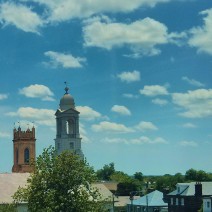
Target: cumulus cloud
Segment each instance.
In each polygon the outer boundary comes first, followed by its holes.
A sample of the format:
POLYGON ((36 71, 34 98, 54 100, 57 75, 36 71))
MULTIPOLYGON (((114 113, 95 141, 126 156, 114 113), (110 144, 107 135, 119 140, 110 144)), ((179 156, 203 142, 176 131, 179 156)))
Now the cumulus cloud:
POLYGON ((204 25, 200 27, 195 27, 190 30, 191 36, 191 37, 188 42, 190 46, 197 48, 197 51, 200 52, 206 53, 212 55, 212 39, 211 41, 212 33, 212 8, 201 12, 200 14, 206 16, 203 18, 204 24, 204 25))
POLYGON ((49 57, 50 61, 48 62, 44 62, 44 64, 50 67, 55 68, 59 67, 66 68, 79 68, 83 67, 82 63, 86 62, 86 59, 84 58, 78 57, 74 57, 70 54, 65 54, 57 52, 52 51, 48 51, 43 54, 48 57, 49 57))
MULTIPOLYGON (((154 6, 158 3, 168 2, 170 0, 125 0, 123 4, 123 0, 115 0, 117 1, 110 0, 106 1, 92 0, 93 1, 87 0, 80 1, 76 0, 62 0, 58 1, 54 0, 31 0, 32 2, 36 2, 43 5, 47 8, 45 12, 47 13, 49 21, 54 22, 66 21, 75 18, 83 18, 88 17, 94 14, 102 13, 107 12, 113 13, 120 12, 129 12, 134 10, 142 6, 154 7, 154 6)), ((28 1, 26 0, 21 0, 24 1, 28 1)))
POLYGON ((196 89, 198 90, 189 91, 186 93, 173 93, 172 95, 172 99, 173 103, 181 107, 185 110, 185 112, 181 112, 180 115, 189 118, 200 118, 212 116, 212 89, 196 89))
POLYGON ((182 146, 187 147, 185 146, 192 147, 197 147, 198 146, 197 142, 191 141, 182 141, 178 143, 180 144, 178 145, 182 146))
POLYGON ((153 103, 157 105, 163 106, 169 103, 168 102, 168 101, 164 99, 156 98, 157 99, 153 99, 152 102, 153 103))
POLYGON ((0 138, 10 138, 11 136, 12 135, 7 132, 4 132, 0 131, 0 138))
POLYGON ((169 94, 166 87, 165 86, 155 85, 149 85, 151 86, 146 85, 143 89, 140 89, 140 94, 147 96, 154 97, 154 96, 163 95, 167 95, 169 94))
POLYGON ((131 72, 123 72, 117 75, 118 78, 123 82, 131 83, 132 82, 140 81, 140 72, 135 70, 131 72))
POLYGON ((158 130, 158 128, 151 122, 147 122, 143 121, 139 123, 136 127, 137 129, 143 132, 151 130, 158 130))
POLYGON ((31 85, 27 87, 25 87, 19 90, 19 94, 21 94, 27 97, 32 98, 40 98, 44 101, 54 101, 53 97, 54 95, 52 91, 46 86, 37 84, 33 84, 35 85, 31 85))
POLYGON ((91 142, 89 138, 87 136, 87 132, 84 125, 81 123, 79 125, 79 129, 80 135, 82 138, 82 142, 85 143, 90 143, 91 142))
POLYGON ((88 121, 100 118, 102 118, 102 117, 101 113, 98 112, 91 108, 92 107, 86 106, 77 106, 76 108, 80 113, 80 117, 81 119, 88 120, 88 121))
POLYGON ((182 125, 184 126, 182 127, 187 128, 196 128, 197 126, 191 123, 186 123, 182 125))
POLYGON ((111 109, 111 111, 115 112, 121 115, 131 115, 131 112, 127 107, 118 105, 114 105, 111 109))
POLYGON ((8 95, 6 94, 0 94, 0 100, 3 100, 8 98, 8 95))
POLYGON ((146 18, 142 20, 138 20, 134 22, 129 24, 121 23, 106 23, 98 20, 89 24, 85 25, 83 29, 84 37, 84 45, 88 47, 97 47, 104 48, 108 50, 112 49, 114 47, 119 47, 128 46, 132 52, 138 55, 144 55, 151 56, 159 54, 160 50, 156 46, 168 43, 168 38, 167 27, 163 24, 153 19, 149 18, 146 18))
POLYGON ((151 144, 168 144, 168 143, 165 139, 161 137, 157 137, 153 139, 150 138, 145 136, 140 136, 142 137, 132 139, 118 138, 109 138, 107 137, 101 140, 102 142, 107 143, 111 143, 109 144, 115 143, 119 143, 128 144, 132 145, 132 144, 136 145, 151 144))
POLYGON ((5 115, 13 117, 19 117, 19 118, 28 120, 32 122, 33 120, 36 124, 40 125, 53 126, 55 126, 55 120, 54 116, 55 112, 54 110, 44 109, 40 109, 29 107, 21 107, 15 112, 10 112, 5 115))
POLYGON ((134 94, 126 93, 125 93, 121 95, 123 96, 123 97, 131 99, 135 99, 139 98, 139 96, 134 94))
POLYGON ((32 11, 32 9, 26 6, 19 4, 14 3, 10 1, 11 2, 5 2, 0 4, 0 22, 4 25, 2 26, 12 25, 16 27, 21 30, 25 31, 26 32, 30 32, 39 34, 39 28, 43 26, 43 21, 36 13, 32 11))
POLYGON ((206 86, 202 83, 198 81, 193 79, 189 79, 188 77, 184 76, 183 75, 182 80, 185 81, 191 85, 198 87, 203 87, 206 86))
POLYGON ((135 131, 133 130, 132 129, 125 126, 125 125, 112 122, 104 121, 97 124, 92 125, 92 130, 96 132, 118 133, 127 133, 135 131))

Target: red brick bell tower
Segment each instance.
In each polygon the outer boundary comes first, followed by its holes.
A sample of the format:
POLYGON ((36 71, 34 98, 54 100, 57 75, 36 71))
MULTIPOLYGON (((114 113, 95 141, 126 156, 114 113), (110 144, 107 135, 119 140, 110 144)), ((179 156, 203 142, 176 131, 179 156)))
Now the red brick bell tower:
POLYGON ((35 129, 33 126, 31 131, 29 128, 25 131, 22 131, 20 126, 19 125, 18 129, 14 128, 13 133, 13 146, 14 164, 12 168, 12 172, 20 173, 29 172, 33 172, 34 168, 31 164, 35 159, 35 140, 36 142, 35 135, 35 129))

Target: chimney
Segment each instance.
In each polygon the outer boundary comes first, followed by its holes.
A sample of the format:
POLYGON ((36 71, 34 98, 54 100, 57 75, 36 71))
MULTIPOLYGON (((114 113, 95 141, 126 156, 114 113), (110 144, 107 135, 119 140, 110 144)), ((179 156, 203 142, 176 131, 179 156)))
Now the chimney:
POLYGON ((201 182, 196 182, 195 187, 195 196, 199 196, 198 197, 202 196, 202 186, 201 182))

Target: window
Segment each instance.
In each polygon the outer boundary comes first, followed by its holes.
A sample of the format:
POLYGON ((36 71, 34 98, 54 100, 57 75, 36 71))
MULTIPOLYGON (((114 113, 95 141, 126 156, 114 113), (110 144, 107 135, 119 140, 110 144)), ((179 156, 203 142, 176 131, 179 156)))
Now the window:
POLYGON ((29 149, 27 147, 24 151, 24 163, 29 163, 29 149))
POLYGON ((179 203, 178 198, 176 198, 176 205, 180 204, 179 203))
POLYGON ((178 191, 178 195, 180 192, 180 187, 178 187, 177 189, 178 191))
POLYGON ((60 143, 57 144, 58 149, 60 149, 60 143))
POLYGON ((171 205, 173 205, 173 198, 171 198, 171 205))
POLYGON ((18 149, 16 149, 16 161, 17 165, 18 163, 19 154, 18 149))
POLYGON ((74 148, 74 143, 72 141, 70 144, 70 149, 73 150, 74 148))
POLYGON ((181 205, 184 205, 184 199, 182 197, 181 201, 181 205))
POLYGON ((207 208, 210 208, 210 203, 211 202, 207 201, 207 208))

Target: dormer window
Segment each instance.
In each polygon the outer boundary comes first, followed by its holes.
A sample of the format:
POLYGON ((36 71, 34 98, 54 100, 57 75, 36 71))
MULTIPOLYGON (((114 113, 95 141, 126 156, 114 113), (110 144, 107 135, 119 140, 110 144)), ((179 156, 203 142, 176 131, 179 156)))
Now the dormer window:
POLYGON ((178 187, 177 189, 178 195, 180 192, 180 187, 178 187))

